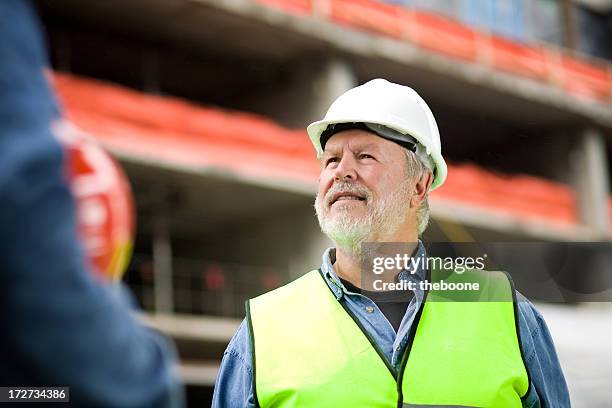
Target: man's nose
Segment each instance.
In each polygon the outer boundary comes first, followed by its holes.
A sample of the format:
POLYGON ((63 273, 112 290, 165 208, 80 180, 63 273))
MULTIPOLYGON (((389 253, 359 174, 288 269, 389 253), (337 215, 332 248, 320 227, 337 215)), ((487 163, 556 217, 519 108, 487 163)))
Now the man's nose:
POLYGON ((334 171, 334 179, 338 181, 349 179, 353 180, 357 180, 357 174, 355 165, 355 161, 348 155, 344 154, 334 171))

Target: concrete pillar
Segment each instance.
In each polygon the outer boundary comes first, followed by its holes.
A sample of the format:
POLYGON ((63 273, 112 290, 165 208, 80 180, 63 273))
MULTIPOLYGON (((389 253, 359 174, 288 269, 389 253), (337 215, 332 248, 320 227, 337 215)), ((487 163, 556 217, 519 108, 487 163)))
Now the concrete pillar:
POLYGON ((561 22, 563 29, 563 45, 568 48, 573 50, 576 49, 577 41, 576 23, 575 8, 575 2, 571 0, 563 0, 560 2, 561 12, 561 22))
POLYGON ((272 83, 265 89, 251 96, 249 100, 236 101, 237 106, 243 109, 263 114, 290 128, 304 128, 308 123, 320 119, 324 114, 333 100, 342 93, 358 84, 356 76, 352 67, 348 62, 338 59, 330 60, 304 60, 296 61, 291 67, 291 77, 280 82, 272 83))
POLYGON ((343 60, 336 59, 328 62, 323 67, 316 75, 312 82, 312 94, 310 111, 312 116, 307 120, 310 122, 322 118, 332 102, 339 96, 347 90, 358 85, 357 79, 351 66, 343 60))
POLYGON ((607 160, 605 140, 600 130, 592 128, 583 129, 572 157, 574 172, 574 182, 578 208, 579 219, 586 226, 600 234, 608 234, 610 230, 609 223, 608 199, 610 188, 610 184, 608 171, 609 167, 607 160))
POLYGON ((156 313, 173 313, 173 284, 172 279, 173 275, 172 268, 172 251, 171 240, 167 220, 164 216, 157 216, 154 221, 153 230, 153 246, 152 250, 154 271, 154 301, 156 313))

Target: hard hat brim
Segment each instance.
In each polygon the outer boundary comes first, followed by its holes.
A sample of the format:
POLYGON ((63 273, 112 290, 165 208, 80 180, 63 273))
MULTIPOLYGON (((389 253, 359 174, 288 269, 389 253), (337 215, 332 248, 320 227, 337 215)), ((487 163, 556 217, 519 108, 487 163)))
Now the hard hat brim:
MULTIPOLYGON (((320 141, 321 134, 327 129, 328 125, 344 123, 360 122, 364 122, 364 117, 361 118, 336 120, 322 120, 311 123, 307 128, 307 132, 316 152, 318 160, 323 156, 323 150, 320 141)), ((430 155, 435 165, 435 177, 430 189, 431 191, 442 185, 447 176, 447 166, 442 156, 434 150, 430 155)), ((420 143, 424 145, 423 141, 409 130, 395 124, 378 120, 365 120, 369 123, 373 123, 388 127, 404 134, 410 135, 420 143)))

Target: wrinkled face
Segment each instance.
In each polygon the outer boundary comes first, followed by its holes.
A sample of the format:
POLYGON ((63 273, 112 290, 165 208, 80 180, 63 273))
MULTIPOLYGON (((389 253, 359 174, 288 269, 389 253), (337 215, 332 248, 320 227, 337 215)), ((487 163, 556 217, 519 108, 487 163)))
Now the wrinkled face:
POLYGON ((395 233, 404 223, 410 207, 411 188, 413 183, 408 177, 406 154, 402 147, 365 130, 353 129, 337 133, 327 141, 321 163, 321 170, 315 207, 322 231, 341 248, 358 254, 361 243, 369 241, 383 241, 395 233))

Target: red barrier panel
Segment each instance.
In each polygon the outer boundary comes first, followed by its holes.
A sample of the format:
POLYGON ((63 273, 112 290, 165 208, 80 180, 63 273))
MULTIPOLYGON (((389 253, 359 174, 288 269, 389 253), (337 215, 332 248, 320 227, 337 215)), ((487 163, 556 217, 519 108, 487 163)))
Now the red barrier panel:
MULTIPOLYGON (((55 84, 69 118, 79 126, 115 150, 154 162, 166 162, 200 169, 213 166, 239 175, 274 180, 281 178, 286 182, 316 183, 319 171, 314 151, 304 130, 288 130, 261 116, 195 105, 177 98, 148 95, 113 84, 62 74, 54 74, 55 84)), ((575 196, 570 186, 531 176, 501 174, 470 164, 451 164, 449 166, 449 177, 443 186, 432 193, 432 198, 438 197, 513 215, 525 219, 536 217, 559 223, 573 224, 577 222, 575 196)), ((610 214, 612 220, 612 199, 610 199, 610 214)))
POLYGON ((371 0, 330 0, 330 19, 335 22, 346 25, 397 38, 401 37, 405 26, 409 23, 398 6, 371 0))
POLYGON ((548 54, 542 46, 531 46, 522 44, 496 36, 491 36, 489 41, 490 47, 490 51, 491 63, 495 68, 516 74, 540 80, 547 81, 550 77, 550 63, 548 59, 548 54))
POLYGON ((577 220, 576 202, 572 189, 567 185, 528 175, 511 175, 493 172, 472 164, 454 164, 449 166, 449 176, 444 185, 432 193, 432 198, 438 197, 493 210, 527 219, 533 217, 566 224, 575 224, 577 220))
POLYGON ((474 31, 466 26, 444 17, 426 13, 419 12, 415 12, 414 15, 415 28, 412 40, 422 47, 449 56, 472 61, 476 61, 477 51, 477 37, 474 31))
POLYGON ((257 3, 270 7, 282 10, 295 15, 308 15, 312 14, 313 10, 312 0, 253 0, 257 3))
POLYGON ((313 15, 313 1, 321 1, 324 9, 329 8, 329 19, 336 23, 399 39, 404 38, 425 49, 454 58, 490 64, 492 68, 501 70, 517 75, 547 82, 551 80, 572 95, 609 103, 612 95, 612 78, 608 69, 573 56, 565 55, 559 56, 558 52, 543 46, 522 44, 496 36, 483 35, 456 21, 437 15, 405 8, 397 5, 371 0, 255 0, 257 3, 283 10, 291 14, 304 15, 313 15))
POLYGON ((197 167, 217 167, 229 170, 248 177, 263 177, 271 179, 287 179, 314 184, 318 175, 318 166, 313 149, 304 130, 292 130, 286 129, 265 118, 256 115, 198 106, 176 98, 155 96, 141 93, 120 86, 63 74, 55 74, 55 84, 69 118, 76 124, 102 141, 107 146, 136 156, 158 161, 197 167))
POLYGON ((604 67, 567 55, 562 55, 558 66, 556 75, 558 78, 563 89, 574 95, 591 99, 602 101, 609 101, 612 94, 612 79, 608 70, 604 67))

